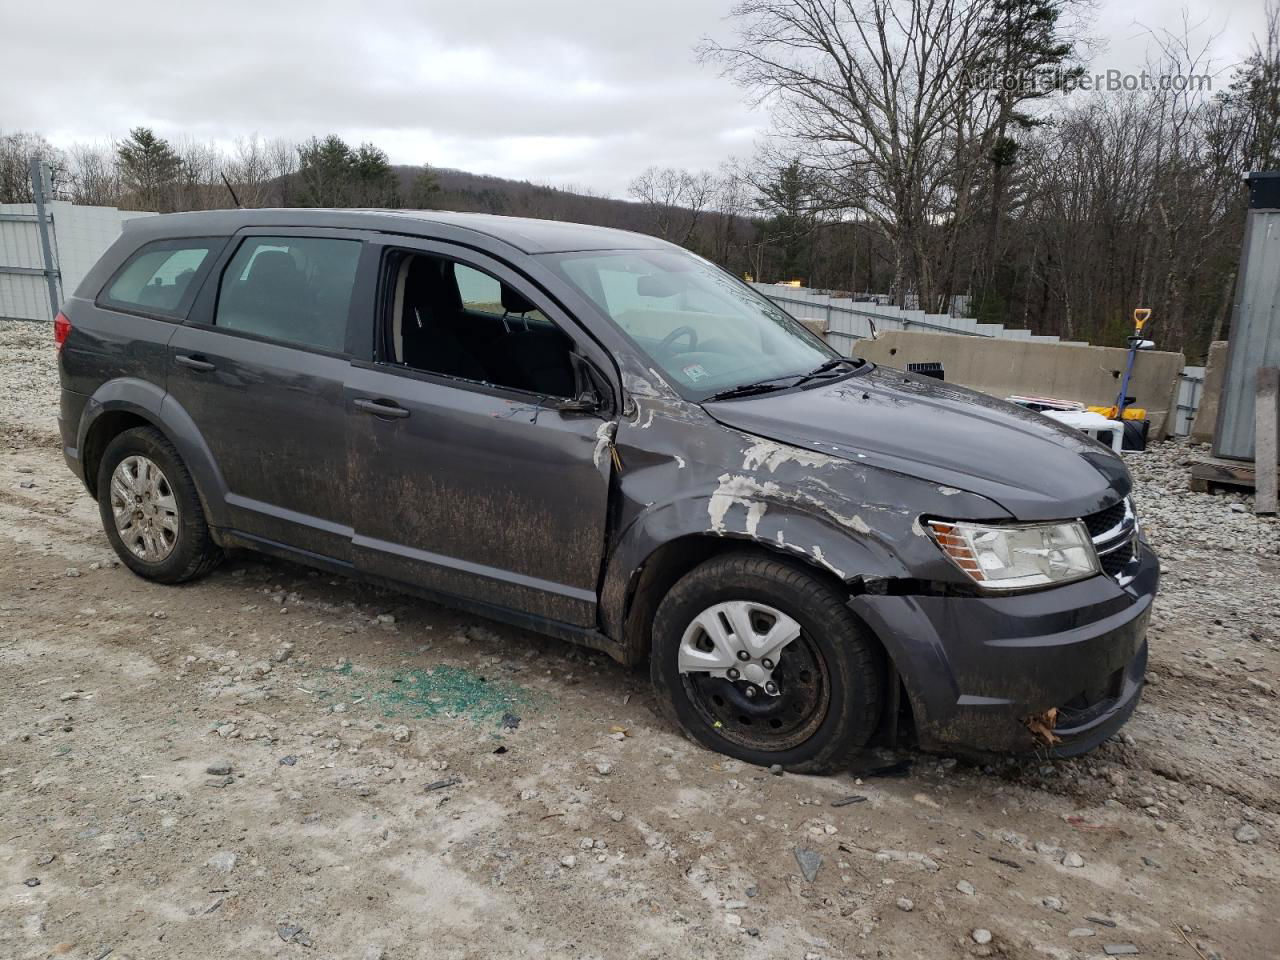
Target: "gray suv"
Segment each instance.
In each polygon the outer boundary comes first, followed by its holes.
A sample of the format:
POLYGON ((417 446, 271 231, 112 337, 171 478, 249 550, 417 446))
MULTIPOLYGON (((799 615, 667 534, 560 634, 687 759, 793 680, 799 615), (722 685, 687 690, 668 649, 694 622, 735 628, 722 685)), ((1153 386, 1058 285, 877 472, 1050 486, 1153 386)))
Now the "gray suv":
POLYGON ((818 772, 843 767, 866 744, 911 738, 925 749, 1086 751, 1116 731, 1139 702, 1147 655, 1145 632, 1159 565, 1138 531, 1127 469, 1111 451, 1032 412, 951 385, 844 357, 745 284, 685 250, 643 235, 581 225, 465 214, 287 209, 191 213, 132 220, 66 304, 55 325, 62 384, 60 423, 67 462, 98 502, 107 538, 133 572, 173 584, 210 572, 228 548, 247 548, 387 585, 604 651, 624 664, 647 662, 669 719, 698 743, 750 762, 818 772))

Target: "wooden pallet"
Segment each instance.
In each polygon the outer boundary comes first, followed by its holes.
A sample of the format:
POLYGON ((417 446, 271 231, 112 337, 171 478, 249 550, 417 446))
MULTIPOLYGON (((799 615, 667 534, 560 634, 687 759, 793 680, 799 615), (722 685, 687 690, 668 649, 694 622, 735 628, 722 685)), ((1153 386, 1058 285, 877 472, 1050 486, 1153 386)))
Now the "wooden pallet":
POLYGON ((1196 462, 1190 467, 1190 488, 1197 492, 1209 492, 1222 488, 1253 491, 1256 487, 1256 472, 1253 463, 1213 458, 1196 462))

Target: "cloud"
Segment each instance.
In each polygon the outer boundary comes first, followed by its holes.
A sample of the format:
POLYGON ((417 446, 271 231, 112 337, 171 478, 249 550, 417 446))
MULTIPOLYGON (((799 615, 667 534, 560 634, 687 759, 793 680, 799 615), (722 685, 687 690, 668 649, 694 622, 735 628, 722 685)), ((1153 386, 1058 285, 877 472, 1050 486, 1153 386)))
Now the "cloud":
MULTIPOLYGON (((30 3, 5 3, 0 13, 5 59, 0 118, 7 129, 39 129, 58 144, 124 135, 132 125, 150 125, 163 135, 229 142, 247 133, 298 140, 335 131, 350 141, 373 140, 400 163, 427 163, 623 194, 630 177, 652 164, 712 169, 730 155, 747 156, 769 127, 766 112, 745 106, 740 91, 712 67, 697 63, 693 48, 704 35, 728 36, 730 0, 522 0, 418 0, 369 4, 227 0, 216 3, 63 0, 54 10, 30 3)), ((1104 7, 1096 32, 1119 38, 1108 60, 1135 58, 1135 19, 1148 26, 1174 26, 1179 14, 1161 0, 1143 0, 1137 5, 1104 7)), ((1238 52, 1261 21, 1256 0, 1198 0, 1238 52)))
POLYGON ((644 3, 515 2, 339 4, 224 1, 216 5, 119 1, 112 4, 70 2, 60 6, 55 22, 38 5, 7 5, 0 17, 0 32, 6 39, 6 83, 0 93, 0 114, 7 128, 41 129, 58 143, 122 135, 135 124, 153 125, 162 135, 226 141, 254 132, 297 140, 334 131, 353 141, 373 140, 401 163, 429 163, 503 175, 582 185, 621 196, 630 177, 652 163, 712 169, 727 156, 726 145, 747 153, 767 118, 743 105, 736 87, 696 61, 693 48, 703 34, 720 29, 727 4, 718 0, 650 0, 644 3), (15 83, 22 75, 39 81, 15 83))

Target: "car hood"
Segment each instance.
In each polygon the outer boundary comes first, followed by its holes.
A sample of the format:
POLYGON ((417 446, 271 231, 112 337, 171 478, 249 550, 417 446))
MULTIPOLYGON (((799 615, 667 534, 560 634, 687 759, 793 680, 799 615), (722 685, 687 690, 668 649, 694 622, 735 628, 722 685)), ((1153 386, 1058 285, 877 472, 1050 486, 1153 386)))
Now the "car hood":
POLYGON ((887 469, 944 486, 972 492, 996 502, 1016 519, 1031 521, 1085 516, 1111 505, 1130 491, 1131 481, 1124 463, 1109 449, 1081 433, 1027 409, 952 384, 868 364, 856 374, 821 386, 703 404, 708 414, 721 423, 761 437, 887 469))

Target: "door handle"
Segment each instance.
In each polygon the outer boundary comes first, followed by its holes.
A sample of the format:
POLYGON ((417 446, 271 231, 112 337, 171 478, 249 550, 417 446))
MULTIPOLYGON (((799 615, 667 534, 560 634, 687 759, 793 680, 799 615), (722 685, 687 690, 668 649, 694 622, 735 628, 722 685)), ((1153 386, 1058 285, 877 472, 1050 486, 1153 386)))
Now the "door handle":
POLYGON ((404 418, 410 416, 410 411, 389 401, 374 400, 361 398, 354 401, 354 405, 356 409, 380 418, 404 418))
POLYGON ((197 371, 211 371, 215 369, 215 364, 203 359, 198 356, 176 355, 175 362, 181 365, 197 371))

